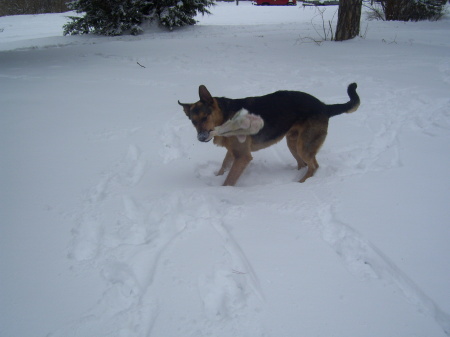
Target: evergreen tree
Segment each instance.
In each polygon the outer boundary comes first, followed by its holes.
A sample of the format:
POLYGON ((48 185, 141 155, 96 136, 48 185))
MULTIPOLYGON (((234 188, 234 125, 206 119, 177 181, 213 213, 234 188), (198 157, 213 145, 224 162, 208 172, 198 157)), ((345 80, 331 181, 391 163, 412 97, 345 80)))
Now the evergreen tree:
POLYGON ((161 24, 169 28, 178 27, 188 25, 192 25, 196 23, 194 18, 197 13, 206 14, 210 14, 210 12, 206 9, 213 4, 213 0, 181 0, 183 1, 175 0, 155 0, 158 2, 157 15, 161 24))
POLYGON ((192 25, 196 23, 194 18, 197 13, 209 14, 208 7, 213 5, 213 0, 75 0, 68 3, 68 7, 78 13, 84 13, 83 17, 69 17, 72 21, 64 25, 64 34, 86 34, 91 33, 105 35, 120 35, 128 33, 136 35, 142 32, 141 24, 149 21, 156 20, 162 25, 170 29, 180 26, 188 25, 192 25))

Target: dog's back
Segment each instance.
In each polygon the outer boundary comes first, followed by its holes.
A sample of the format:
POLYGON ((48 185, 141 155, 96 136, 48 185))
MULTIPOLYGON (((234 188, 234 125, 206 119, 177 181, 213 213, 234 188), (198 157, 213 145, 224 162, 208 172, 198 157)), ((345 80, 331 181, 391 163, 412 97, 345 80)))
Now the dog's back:
POLYGON ((285 135, 293 125, 302 123, 311 119, 325 122, 331 117, 340 114, 356 110, 359 105, 359 98, 356 92, 356 84, 354 83, 348 86, 349 102, 342 104, 327 105, 315 97, 309 94, 297 91, 278 91, 267 95, 240 99, 216 98, 223 113, 226 114, 225 119, 229 119, 238 111, 243 108, 247 110, 251 113, 260 116, 265 122, 264 128, 257 134, 252 137, 254 142, 265 142, 277 139, 285 135))

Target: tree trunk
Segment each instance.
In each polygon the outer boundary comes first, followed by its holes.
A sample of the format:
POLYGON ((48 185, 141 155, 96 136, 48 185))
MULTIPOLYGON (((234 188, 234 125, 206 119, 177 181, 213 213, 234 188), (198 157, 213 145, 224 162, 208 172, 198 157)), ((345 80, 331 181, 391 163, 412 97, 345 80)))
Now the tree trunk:
POLYGON ((360 20, 361 16, 362 0, 339 0, 338 21, 336 30, 335 41, 342 41, 354 38, 359 35, 360 29, 360 20))

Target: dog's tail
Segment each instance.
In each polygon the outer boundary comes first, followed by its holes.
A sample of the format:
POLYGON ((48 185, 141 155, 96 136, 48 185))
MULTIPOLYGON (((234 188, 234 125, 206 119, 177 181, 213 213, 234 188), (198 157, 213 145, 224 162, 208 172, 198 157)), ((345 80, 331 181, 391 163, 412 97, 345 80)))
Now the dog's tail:
POLYGON ((351 100, 346 103, 342 104, 338 104, 328 105, 326 107, 326 111, 329 117, 335 116, 344 113, 349 113, 353 112, 357 110, 360 104, 360 99, 356 91, 357 85, 356 83, 353 83, 348 86, 347 92, 351 100))

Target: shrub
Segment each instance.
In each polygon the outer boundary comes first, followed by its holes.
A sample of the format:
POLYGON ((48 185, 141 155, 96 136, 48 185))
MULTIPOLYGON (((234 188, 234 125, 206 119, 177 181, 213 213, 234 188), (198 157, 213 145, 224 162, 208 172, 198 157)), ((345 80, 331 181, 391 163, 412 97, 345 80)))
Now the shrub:
POLYGON ((378 5, 370 6, 371 10, 369 13, 369 18, 379 18, 390 21, 409 21, 432 20, 438 20, 443 16, 445 9, 445 4, 448 0, 381 0, 378 5))
POLYGON ((84 13, 83 17, 69 17, 73 21, 64 25, 64 34, 86 34, 91 33, 105 35, 120 35, 129 33, 135 35, 142 32, 141 23, 157 20, 161 25, 170 28, 187 25, 192 25, 196 23, 194 17, 199 12, 203 14, 209 14, 207 8, 213 4, 213 0, 153 0, 151 1, 141 0, 76 0, 68 3, 69 8, 79 13, 84 13))

